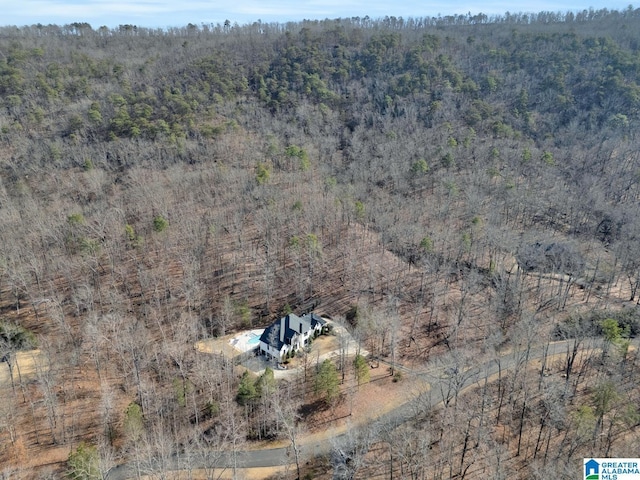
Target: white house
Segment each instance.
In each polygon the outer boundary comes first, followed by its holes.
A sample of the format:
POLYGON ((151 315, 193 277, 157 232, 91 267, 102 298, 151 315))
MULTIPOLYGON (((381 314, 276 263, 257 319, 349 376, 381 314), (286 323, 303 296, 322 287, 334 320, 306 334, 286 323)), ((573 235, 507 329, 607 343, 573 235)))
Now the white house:
POLYGON ((281 360, 289 353, 302 348, 308 344, 310 339, 317 333, 321 333, 326 321, 317 315, 312 313, 299 317, 294 314, 289 314, 276 321, 271 325, 265 329, 260 338, 260 352, 265 355, 281 360))

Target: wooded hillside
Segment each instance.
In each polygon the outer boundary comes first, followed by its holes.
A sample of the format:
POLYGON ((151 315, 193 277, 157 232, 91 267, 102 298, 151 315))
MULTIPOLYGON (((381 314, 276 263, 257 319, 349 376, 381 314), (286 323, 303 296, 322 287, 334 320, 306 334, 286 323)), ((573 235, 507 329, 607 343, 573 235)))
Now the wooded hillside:
MULTIPOLYGON (((193 451, 214 464, 218 454, 257 439, 291 438, 290 425, 306 425, 305 406, 322 400, 307 375, 277 389, 258 379, 250 402, 237 400, 238 389, 250 386, 222 357, 197 354, 195 341, 268 324, 284 312, 316 311, 346 323, 371 354, 413 370, 437 366, 455 374, 507 351, 571 339, 566 356, 526 367, 528 360, 476 393, 444 398, 442 409, 417 412, 416 421, 402 429, 354 438, 363 456, 344 467, 321 459, 308 474, 316 479, 344 468, 344 478, 427 478, 475 478, 574 478, 583 455, 636 457, 640 440, 636 351, 631 340, 640 330, 640 136, 640 9, 625 10, 413 18, 356 18, 281 24, 199 25, 160 31, 125 24, 116 29, 79 24, 0 27, 0 357, 9 365, 19 353, 38 348, 43 366, 0 387, 0 469, 2 478, 56 478, 73 467, 78 452, 93 459, 89 471, 73 478, 98 478, 116 464, 136 461, 139 471, 162 475, 175 452, 193 451)), ((342 362, 336 367, 359 377, 355 362, 342 362)))

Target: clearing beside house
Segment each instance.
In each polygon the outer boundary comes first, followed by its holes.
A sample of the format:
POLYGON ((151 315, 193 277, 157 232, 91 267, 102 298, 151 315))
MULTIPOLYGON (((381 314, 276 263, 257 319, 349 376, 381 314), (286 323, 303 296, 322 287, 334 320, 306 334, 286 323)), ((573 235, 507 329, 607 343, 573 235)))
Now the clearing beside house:
MULTIPOLYGON (((303 365, 303 356, 299 353, 291 359, 285 360, 286 369, 278 368, 279 359, 267 356, 259 355, 260 336, 269 329, 253 329, 220 337, 203 340, 196 343, 195 347, 197 351, 210 354, 219 354, 239 364, 257 374, 263 373, 265 368, 269 366, 275 370, 275 374, 277 378, 289 376, 295 373, 296 369, 303 365)), ((330 333, 325 335, 320 335, 299 351, 305 353, 308 362, 320 362, 328 358, 337 358, 343 349, 345 355, 350 357, 358 353, 366 356, 369 352, 360 348, 346 328, 326 318, 322 318, 322 326, 330 333)), ((277 324, 282 320, 277 320, 272 326, 277 324)), ((301 318, 294 315, 286 315, 297 318, 301 318)))

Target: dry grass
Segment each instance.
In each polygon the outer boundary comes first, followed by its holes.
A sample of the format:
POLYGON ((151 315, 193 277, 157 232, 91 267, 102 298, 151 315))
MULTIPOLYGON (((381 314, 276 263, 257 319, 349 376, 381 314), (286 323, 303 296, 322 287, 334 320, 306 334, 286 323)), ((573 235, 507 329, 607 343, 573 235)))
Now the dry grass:
POLYGON ((5 388, 11 385, 11 378, 14 377, 14 382, 27 381, 35 379, 39 375, 46 373, 50 369, 47 360, 39 349, 17 352, 10 372, 8 363, 4 362, 0 363, 0 389, 5 388))
MULTIPOLYGON (((290 471, 290 466, 284 467, 268 467, 245 469, 247 468, 241 468, 234 471, 230 469, 216 469, 212 471, 196 470, 188 472, 170 472, 162 478, 168 480, 207 480, 211 478, 215 478, 221 480, 264 480, 272 478, 276 478, 280 475, 290 471)), ((145 476, 141 476, 140 480, 153 480, 157 477, 145 476)))

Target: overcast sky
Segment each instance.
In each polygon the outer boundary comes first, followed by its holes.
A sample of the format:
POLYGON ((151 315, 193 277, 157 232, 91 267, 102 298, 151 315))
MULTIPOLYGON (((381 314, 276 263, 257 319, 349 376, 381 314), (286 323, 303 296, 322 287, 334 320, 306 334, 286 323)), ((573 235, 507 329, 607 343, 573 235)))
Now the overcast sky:
POLYGON ((629 1, 609 0, 592 0, 585 4, 577 0, 522 0, 518 2, 503 0, 469 0, 455 1, 433 0, 277 0, 72 0, 0 0, 0 25, 65 24, 76 22, 88 22, 95 28, 103 25, 115 27, 121 24, 133 24, 145 27, 160 28, 185 25, 192 23, 197 25, 223 22, 227 19, 240 24, 251 23, 259 19, 265 22, 283 22, 295 20, 364 16, 375 18, 388 16, 417 17, 472 13, 501 14, 506 12, 579 11, 592 7, 596 9, 604 8, 623 10, 629 5, 629 1))

